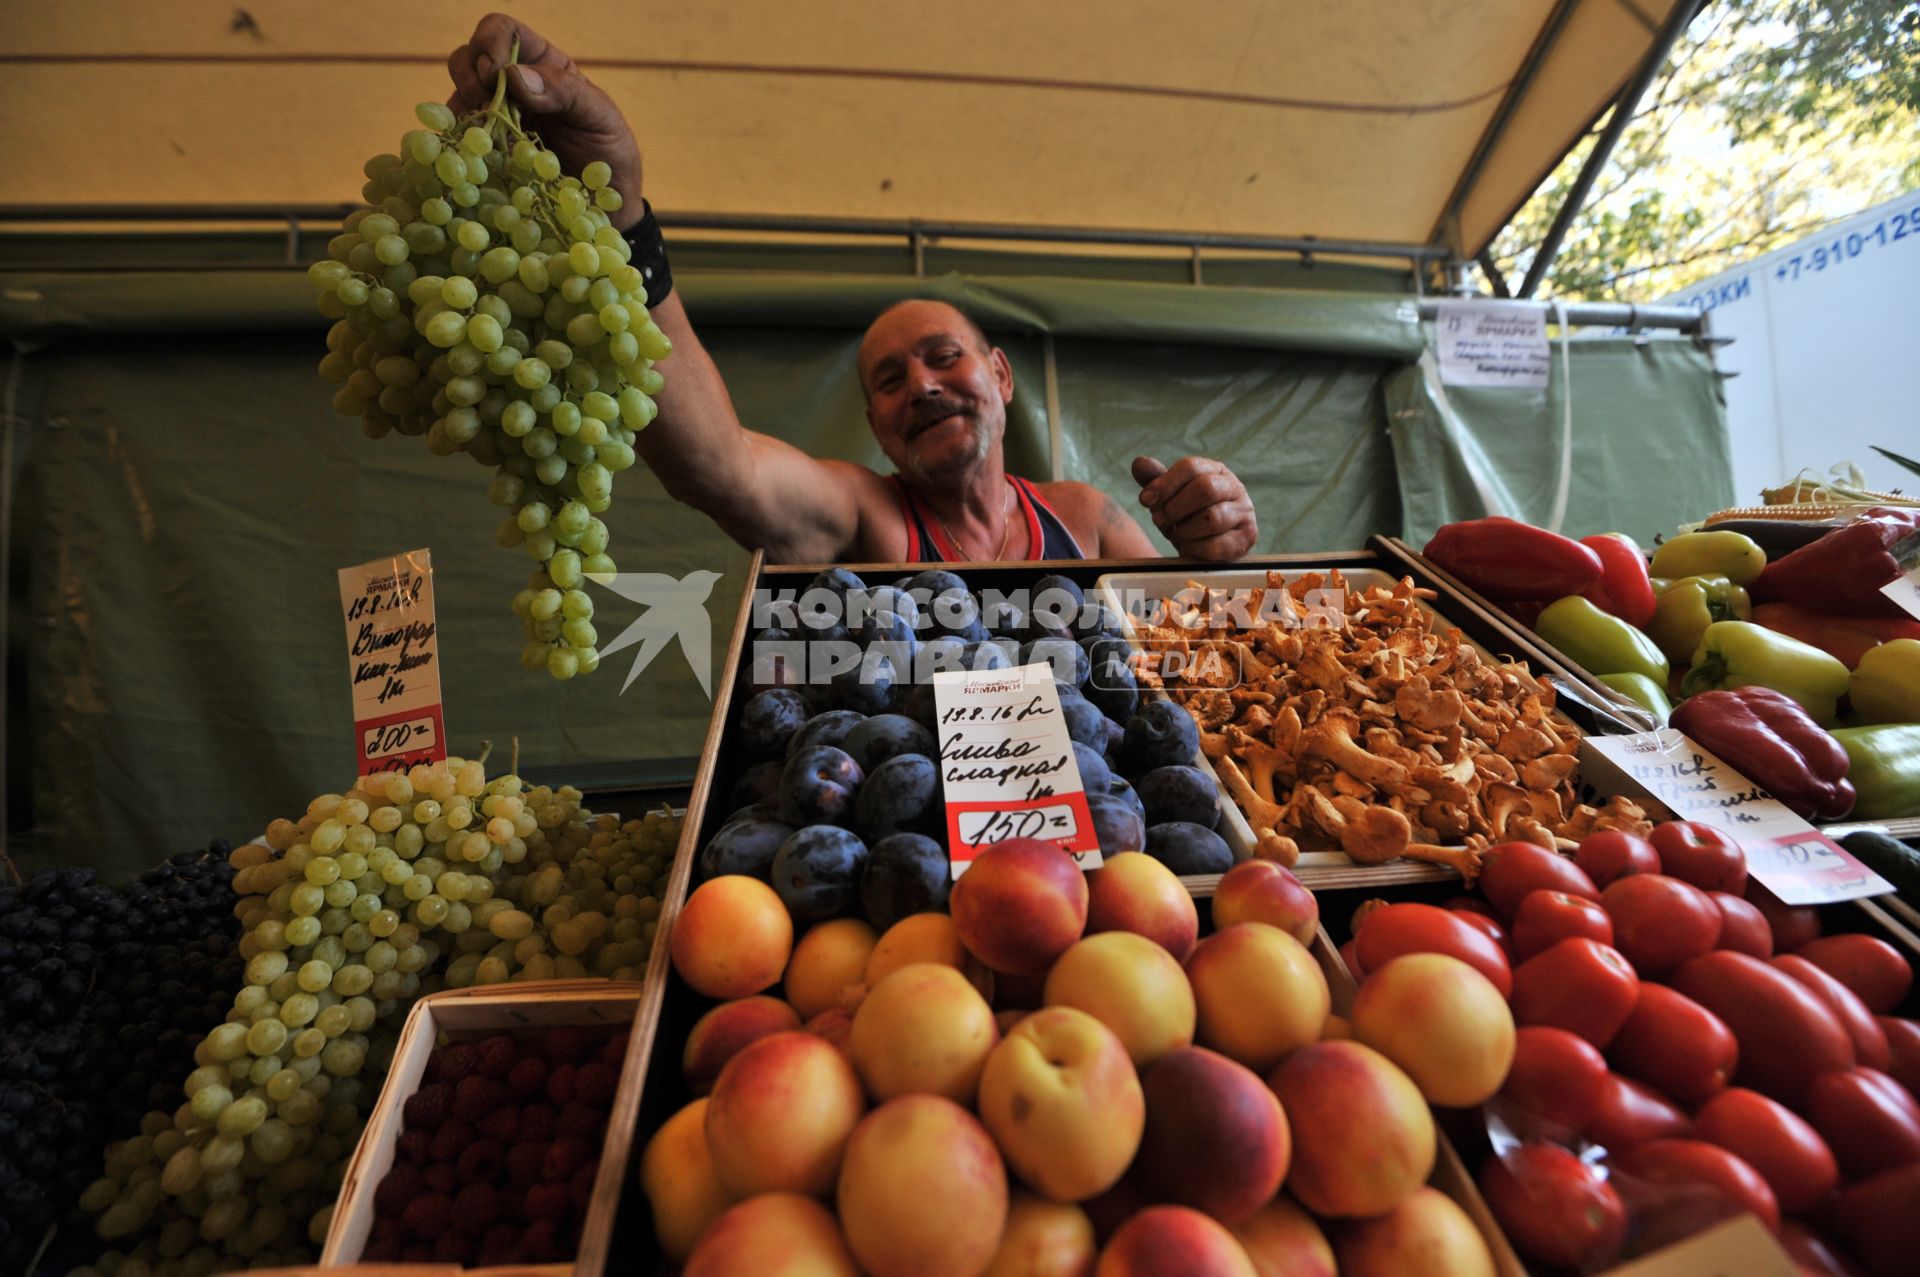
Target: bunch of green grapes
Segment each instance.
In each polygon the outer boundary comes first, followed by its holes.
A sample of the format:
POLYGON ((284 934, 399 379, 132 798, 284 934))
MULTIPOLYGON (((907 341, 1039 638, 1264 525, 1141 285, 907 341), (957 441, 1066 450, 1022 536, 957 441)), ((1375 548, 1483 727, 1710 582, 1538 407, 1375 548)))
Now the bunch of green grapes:
MULTIPOLYGON (((199 1044, 179 1109, 147 1115, 140 1136, 108 1148, 106 1171, 81 1197, 103 1239, 117 1246, 96 1267, 102 1277, 193 1277, 238 1266, 310 1263, 377 1087, 363 1084, 383 1075, 403 1013, 416 997, 439 985, 441 960, 476 934, 491 941, 491 923, 516 905, 496 892, 501 881, 520 881, 519 866, 577 861, 613 821, 583 811, 577 789, 528 786, 514 774, 487 780, 482 763, 457 759, 364 778, 351 791, 317 797, 299 820, 275 820, 262 841, 233 850, 246 981, 226 1019, 199 1044)), ((674 839, 671 818, 667 834, 647 833, 649 849, 674 839)))
POLYGON ((661 897, 678 841, 679 823, 669 812, 657 811, 623 824, 613 815, 602 815, 567 824, 512 870, 499 889, 501 909, 488 915, 484 932, 478 928, 459 938, 445 978, 448 986, 598 976, 624 980, 644 979, 661 909, 661 897))
POLYGON ((367 208, 354 211, 308 275, 319 289, 319 310, 335 320, 319 372, 339 387, 332 403, 341 414, 362 417, 364 433, 424 435, 434 454, 464 452, 495 470, 488 498, 510 512, 495 532, 500 545, 523 547, 537 566, 511 606, 526 628, 522 665, 564 679, 596 669, 600 660, 585 579, 616 572, 601 514, 611 505, 613 477, 635 464, 635 434, 653 420, 670 340, 647 314, 643 276, 608 215, 622 206, 606 162, 589 162, 578 177, 562 174, 559 158, 520 126, 517 110, 505 99, 505 69, 492 107, 459 120, 440 103, 421 103, 397 153, 377 155, 365 165, 367 208))

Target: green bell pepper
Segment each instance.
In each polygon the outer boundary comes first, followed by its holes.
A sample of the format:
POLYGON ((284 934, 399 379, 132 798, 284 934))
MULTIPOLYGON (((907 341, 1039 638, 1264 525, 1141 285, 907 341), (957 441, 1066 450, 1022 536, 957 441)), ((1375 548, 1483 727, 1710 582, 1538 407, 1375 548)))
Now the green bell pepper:
POLYGON ((1832 733, 1851 759, 1847 776, 1858 793, 1852 817, 1864 820, 1893 819, 1920 816, 1920 725, 1898 724, 1841 729, 1832 733))
POLYGON ((1836 722, 1838 698, 1848 689, 1849 673, 1841 661, 1820 649, 1746 621, 1720 621, 1706 627, 1680 688, 1686 697, 1709 690, 1754 686, 1768 687, 1795 700, 1822 726, 1836 722))
POLYGON ((1903 638, 1883 643, 1867 650, 1853 672, 1848 693, 1853 709, 1864 724, 1920 723, 1920 639, 1903 638))
POLYGON ((1670 672, 1669 662, 1650 638, 1625 621, 1602 610, 1582 596, 1566 596, 1545 607, 1533 626, 1536 633, 1593 675, 1639 673, 1664 686, 1670 672))
POLYGON ((1723 576, 1743 587, 1760 575, 1767 565, 1766 552, 1751 538, 1738 532, 1709 530, 1683 534, 1663 543, 1656 550, 1651 561, 1650 576, 1672 579, 1696 576, 1723 576))
POLYGON ((1598 675, 1599 681, 1631 701, 1652 713, 1664 725, 1674 708, 1663 685, 1642 674, 1629 672, 1598 675))
POLYGON ((1684 664, 1689 661, 1707 627, 1717 621, 1750 619, 1751 606, 1747 592, 1723 576, 1689 576, 1656 585, 1657 596, 1655 615, 1645 629, 1673 664, 1684 664))

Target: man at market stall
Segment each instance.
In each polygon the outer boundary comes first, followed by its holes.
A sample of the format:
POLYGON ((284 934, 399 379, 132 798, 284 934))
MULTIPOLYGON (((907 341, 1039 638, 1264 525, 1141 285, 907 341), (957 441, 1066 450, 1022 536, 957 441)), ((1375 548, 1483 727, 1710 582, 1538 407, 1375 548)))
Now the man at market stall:
MULTIPOLYGON (((654 217, 641 198, 641 156, 619 108, 561 50, 512 17, 492 13, 449 58, 455 111, 475 110, 491 99, 497 73, 518 38, 519 60, 508 72, 509 87, 535 130, 573 172, 595 158, 609 163, 623 206, 611 218, 635 249, 633 263, 647 273, 649 312, 675 346, 657 417, 634 445, 673 497, 711 516, 733 539, 777 562, 936 562, 1156 556, 1158 552, 1132 515, 1098 488, 1074 481, 1035 483, 1005 473, 1003 446, 1007 406, 1015 393, 1010 362, 969 317, 946 303, 911 299, 887 309, 868 330, 859 349, 858 369, 870 426, 897 473, 885 477, 858 463, 814 458, 782 440, 742 428, 720 374, 694 332, 675 291, 654 217)), ((1223 462, 1186 457, 1170 466, 1142 456, 1132 464, 1141 504, 1182 556, 1201 560, 1232 560, 1249 552, 1257 540, 1257 521, 1244 485, 1223 462)))

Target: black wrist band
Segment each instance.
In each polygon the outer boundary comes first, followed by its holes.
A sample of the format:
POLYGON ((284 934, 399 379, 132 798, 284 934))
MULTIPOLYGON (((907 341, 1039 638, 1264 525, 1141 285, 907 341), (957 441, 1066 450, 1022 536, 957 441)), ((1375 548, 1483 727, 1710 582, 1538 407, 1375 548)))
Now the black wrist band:
POLYGON ((632 252, 629 264, 642 271, 647 306, 651 309, 661 303, 673 289, 672 277, 660 228, 650 204, 643 199, 644 217, 623 236, 632 252))

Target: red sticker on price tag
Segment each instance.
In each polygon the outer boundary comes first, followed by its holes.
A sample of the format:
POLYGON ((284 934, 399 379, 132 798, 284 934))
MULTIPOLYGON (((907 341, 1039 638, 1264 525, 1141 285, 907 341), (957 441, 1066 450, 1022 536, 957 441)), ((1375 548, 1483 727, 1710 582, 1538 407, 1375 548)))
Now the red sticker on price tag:
POLYGON ((445 738, 430 553, 423 549, 339 570, 353 701, 358 775, 363 776, 447 758, 445 738))
POLYGON ((1012 838, 1034 838, 1058 843, 1088 869, 1100 866, 1100 849, 1050 665, 1040 664, 1013 670, 938 673, 934 676, 942 784, 946 805, 949 854, 953 877, 959 878, 982 848, 1012 838))

